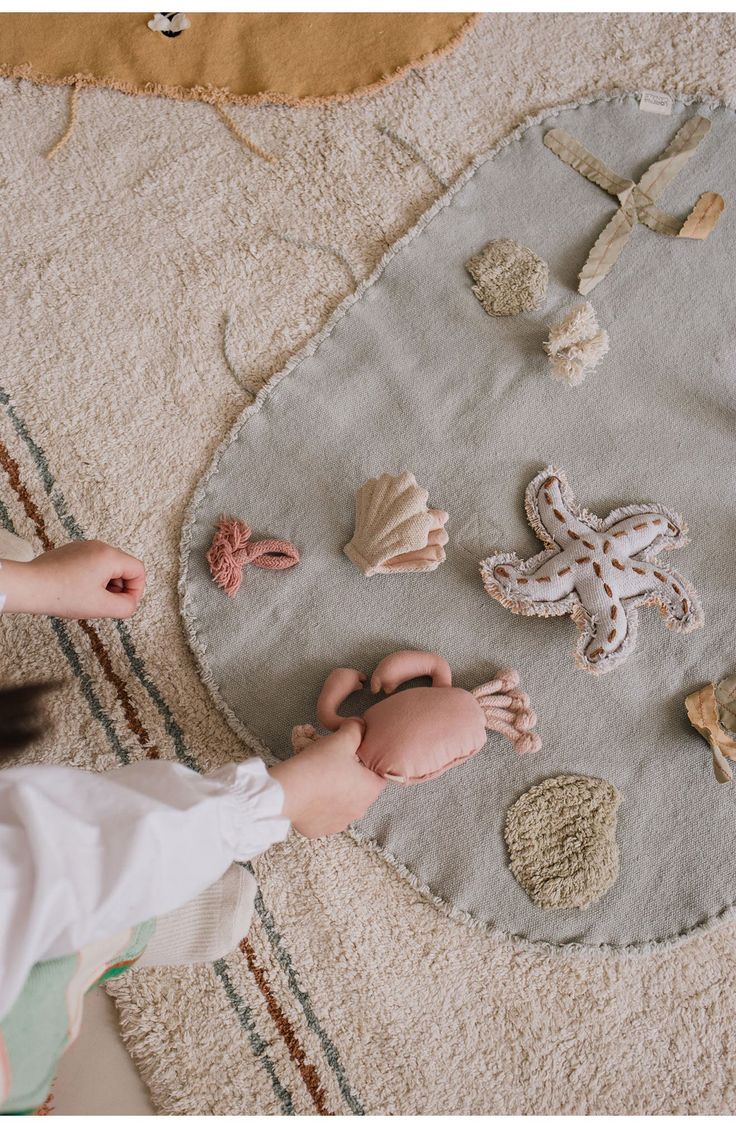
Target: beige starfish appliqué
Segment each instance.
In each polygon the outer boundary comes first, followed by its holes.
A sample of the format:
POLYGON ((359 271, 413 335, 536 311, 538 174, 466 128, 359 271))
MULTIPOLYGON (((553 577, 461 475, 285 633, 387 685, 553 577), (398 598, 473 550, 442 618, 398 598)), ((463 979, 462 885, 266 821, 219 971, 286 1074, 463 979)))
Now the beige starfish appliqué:
POLYGON ((597 239, 579 276, 579 293, 587 294, 602 281, 614 265, 637 224, 641 223, 663 235, 700 240, 706 239, 715 226, 725 205, 720 194, 709 192, 702 194, 684 221, 659 209, 655 204, 665 189, 692 156, 700 142, 711 130, 711 121, 701 115, 693 115, 679 130, 667 148, 636 183, 629 178, 621 177, 588 151, 579 141, 560 129, 553 129, 544 134, 544 144, 562 160, 584 176, 619 200, 619 208, 597 239))
POLYGON ((687 526, 679 515, 659 505, 632 505, 614 510, 603 520, 578 506, 563 472, 550 465, 536 476, 526 489, 526 511, 529 523, 546 548, 524 562, 512 553, 492 555, 481 563, 481 576, 489 594, 515 613, 548 617, 570 614, 580 631, 576 652, 576 665, 598 675, 619 665, 635 647, 639 606, 657 605, 668 627, 679 632, 689 632, 703 624, 703 613, 696 591, 677 572, 655 561, 658 553, 687 544, 687 526))

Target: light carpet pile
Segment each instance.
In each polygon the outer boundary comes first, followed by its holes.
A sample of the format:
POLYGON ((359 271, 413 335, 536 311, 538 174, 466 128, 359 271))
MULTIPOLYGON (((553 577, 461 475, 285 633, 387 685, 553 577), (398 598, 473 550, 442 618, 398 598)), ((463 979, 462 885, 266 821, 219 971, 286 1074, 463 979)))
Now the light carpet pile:
MULTIPOLYGON (((99 768, 156 754, 209 768, 244 753, 199 680, 179 622, 176 589, 178 539, 186 505, 212 454, 256 388, 282 366, 467 164, 530 114, 607 89, 674 89, 736 101, 736 30, 731 16, 485 16, 452 55, 363 101, 321 108, 234 108, 239 126, 279 160, 274 166, 247 154, 206 106, 83 90, 74 135, 50 165, 42 156, 65 126, 66 92, 7 79, 0 86, 0 198, 7 221, 2 231, 0 518, 40 548, 78 535, 99 535, 145 557, 150 585, 140 614, 128 624, 2 620, 3 675, 6 680, 64 674, 66 685, 55 706, 57 729, 36 752, 36 758, 99 768)), ((313 845, 293 838, 256 864, 262 891, 252 932, 236 953, 218 965, 181 972, 147 971, 120 978, 115 989, 126 1037, 160 1113, 720 1113, 736 1111, 733 961, 735 930, 729 926, 647 959, 592 956, 574 962, 472 930, 443 916, 373 854, 342 837, 313 845)))

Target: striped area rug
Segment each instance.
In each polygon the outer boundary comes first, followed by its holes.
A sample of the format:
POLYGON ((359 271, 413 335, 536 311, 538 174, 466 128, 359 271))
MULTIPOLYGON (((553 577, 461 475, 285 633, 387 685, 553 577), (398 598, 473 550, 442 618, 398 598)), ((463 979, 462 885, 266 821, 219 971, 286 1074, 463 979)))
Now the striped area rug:
MULTIPOLYGON (((311 109, 235 107, 238 126, 281 159, 274 166, 246 153, 205 106, 135 98, 104 90, 81 91, 73 135, 50 163, 43 157, 65 127, 66 92, 11 79, 0 82, 0 185, 3 280, 0 297, 0 522, 42 548, 84 535, 110 540, 146 559, 150 584, 139 614, 128 623, 0 619, 2 680, 55 676, 65 683, 54 705, 55 729, 33 753, 35 759, 104 770, 129 761, 162 756, 204 770, 245 754, 197 678, 178 618, 176 583, 179 530, 189 496, 220 441, 257 387, 312 335, 342 298, 476 154, 494 144, 524 116, 604 89, 675 88, 736 100, 736 35, 726 15, 493 16, 483 17, 454 54, 361 102, 311 109)), ((374 856, 342 837, 314 845, 292 837, 255 864, 261 892, 251 933, 224 962, 185 971, 142 971, 119 978, 113 990, 126 1040, 159 1112, 184 1114, 655 1113, 736 1111, 732 928, 647 960, 561 960, 474 932, 442 916, 374 856)))

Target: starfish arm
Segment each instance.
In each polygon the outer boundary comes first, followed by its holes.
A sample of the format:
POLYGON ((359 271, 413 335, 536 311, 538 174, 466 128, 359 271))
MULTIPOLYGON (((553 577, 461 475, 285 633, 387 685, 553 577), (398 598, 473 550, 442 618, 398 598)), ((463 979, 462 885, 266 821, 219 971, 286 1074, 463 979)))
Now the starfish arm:
POLYGON ((643 505, 626 507, 626 516, 617 516, 622 511, 616 511, 607 519, 605 535, 613 546, 614 551, 621 555, 630 557, 656 547, 656 551, 666 548, 678 547, 686 542, 687 527, 683 519, 677 514, 665 509, 643 505))
POLYGON ((534 479, 527 489, 526 498, 526 511, 530 525, 543 542, 551 547, 555 545, 564 550, 570 547, 573 542, 578 542, 591 550, 594 546, 590 526, 573 511, 574 500, 564 475, 553 467, 548 467, 534 479))
POLYGON ((490 557, 481 563, 481 572, 485 588, 491 596, 517 613, 527 615, 551 616, 569 613, 577 601, 574 591, 575 572, 572 566, 566 562, 569 554, 551 550, 523 562, 513 555, 501 554, 490 557))
POLYGON ((637 222, 636 209, 630 200, 628 204, 619 208, 599 236, 590 252, 587 260, 580 273, 578 290, 581 295, 588 294, 605 278, 620 256, 637 222))
POLYGON ((585 636, 581 641, 580 654, 586 666, 593 671, 599 667, 613 664, 626 654, 631 646, 636 627, 635 609, 628 610, 616 595, 603 606, 598 606, 595 614, 588 613, 585 636))
POLYGON ((669 628, 686 633, 702 625, 703 613, 698 595, 689 583, 676 571, 661 564, 645 561, 632 561, 628 566, 619 590, 624 605, 656 604, 660 609, 669 628))
POLYGON ((701 141, 710 131, 712 122, 701 115, 694 115, 685 122, 667 147, 646 171, 636 186, 655 203, 669 184, 690 159, 701 141))

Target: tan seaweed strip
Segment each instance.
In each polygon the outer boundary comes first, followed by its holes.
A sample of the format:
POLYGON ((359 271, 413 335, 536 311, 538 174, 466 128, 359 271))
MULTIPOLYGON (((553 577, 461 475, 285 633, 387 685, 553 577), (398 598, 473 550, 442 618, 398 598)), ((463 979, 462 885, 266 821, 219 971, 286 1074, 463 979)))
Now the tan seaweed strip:
POLYGON ((64 132, 58 139, 46 154, 46 160, 50 161, 66 144, 70 138, 73 132, 77 117, 77 109, 78 97, 81 83, 77 81, 71 88, 69 97, 68 108, 68 116, 66 128, 64 132))
POLYGON ((569 166, 619 200, 621 206, 597 239, 580 274, 579 292, 586 295, 606 276, 617 260, 637 223, 641 222, 657 233, 675 237, 705 240, 713 229, 724 207, 723 197, 715 193, 704 193, 698 200, 684 221, 656 207, 656 201, 664 190, 690 159, 701 141, 711 130, 711 120, 697 113, 683 125, 667 147, 636 183, 617 174, 587 150, 579 141, 560 129, 551 129, 544 137, 544 144, 569 166))
POLYGON ((268 153, 255 143, 244 133, 240 129, 232 117, 224 108, 220 102, 213 103, 214 108, 228 129, 239 142, 252 153, 265 161, 269 163, 277 163, 277 158, 273 155, 268 153))

